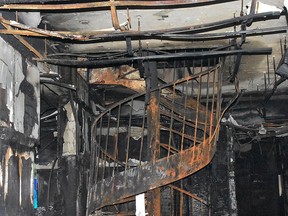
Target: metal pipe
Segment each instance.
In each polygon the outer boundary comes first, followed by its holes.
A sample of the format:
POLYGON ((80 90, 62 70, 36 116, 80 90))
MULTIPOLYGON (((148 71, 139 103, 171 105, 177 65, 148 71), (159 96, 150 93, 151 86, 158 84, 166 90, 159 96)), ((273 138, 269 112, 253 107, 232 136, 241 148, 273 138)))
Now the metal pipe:
MULTIPOLYGON (((152 8, 177 7, 181 7, 196 6, 208 4, 216 4, 220 3, 236 1, 237 0, 174 0, 152 1, 135 1, 127 0, 129 1, 124 0, 114 1, 113 2, 109 1, 101 1, 85 3, 79 3, 63 4, 22 4, 20 3, 40 2, 36 0, 19 0, 21 1, 14 0, 10 0, 5 1, 1 0, 0 4, 6 4, 0 7, 0 9, 13 10, 43 10, 47 11, 52 10, 53 12, 57 10, 79 10, 101 8, 101 9, 110 7, 111 6, 123 7, 128 8, 126 7, 143 8, 149 8, 154 7, 152 8), (19 4, 10 4, 12 5, 7 4, 13 2, 19 4)), ((58 1, 56 0, 41 0, 41 2, 58 1)))
MULTIPOLYGON (((107 40, 124 39, 127 37, 131 37, 133 39, 145 38, 149 38, 164 39, 161 37, 167 37, 172 36, 177 39, 177 34, 186 33, 193 34, 207 32, 240 25, 247 20, 251 19, 255 22, 273 19, 278 19, 282 15, 281 12, 264 12, 266 13, 261 13, 228 19, 215 22, 198 25, 193 25, 182 27, 166 29, 162 29, 150 31, 125 31, 119 32, 111 31, 81 32, 53 31, 37 28, 33 28, 29 26, 19 23, 15 21, 6 20, 2 17, 0 17, 0 20, 3 25, 10 26, 21 29, 23 29, 18 33, 23 35, 28 34, 24 30, 35 33, 35 36, 42 35, 55 38, 73 40, 73 42, 82 41, 96 41, 103 42, 103 40, 107 40), (172 34, 170 35, 165 35, 166 34, 172 34)), ((16 31, 10 31, 11 34, 16 31)), ((277 30, 282 32, 285 30, 281 30, 277 30)), ((7 34, 10 32, 8 30, 7 34)), ((265 32, 261 34, 268 33, 265 32)), ((30 34, 31 36, 34 34, 30 34)), ((240 33, 243 34, 243 32, 240 33)))
POLYGON ((33 59, 40 62, 45 62, 50 64, 61 65, 66 66, 83 68, 90 67, 95 67, 93 68, 101 67, 131 63, 138 61, 149 61, 153 60, 156 61, 163 60, 193 58, 202 58, 216 56, 225 56, 241 54, 242 55, 270 55, 272 52, 272 48, 264 48, 260 49, 243 50, 221 51, 216 51, 198 52, 190 53, 186 52, 182 53, 178 53, 158 55, 148 56, 140 56, 136 57, 112 59, 104 60, 84 60, 86 61, 78 60, 53 59, 48 58, 42 59, 33 59))
POLYGON ((235 32, 228 32, 220 33, 202 34, 164 34, 160 36, 156 36, 156 37, 152 39, 170 40, 197 41, 202 41, 219 40, 233 38, 238 38, 242 36, 242 34, 246 34, 246 37, 256 36, 260 36, 274 34, 286 33, 288 29, 287 25, 282 27, 276 27, 270 28, 258 29, 247 30, 235 32))

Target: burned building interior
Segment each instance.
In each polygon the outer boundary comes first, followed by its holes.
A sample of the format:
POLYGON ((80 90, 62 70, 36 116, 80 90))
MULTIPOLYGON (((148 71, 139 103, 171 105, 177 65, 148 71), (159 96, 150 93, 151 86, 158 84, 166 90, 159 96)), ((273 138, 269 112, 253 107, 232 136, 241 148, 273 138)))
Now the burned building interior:
POLYGON ((288 94, 287 1, 277 0, 108 0, 0 0, 0 201, 0 216, 29 215, 64 215, 93 216, 108 215, 221 216, 288 216, 288 94))

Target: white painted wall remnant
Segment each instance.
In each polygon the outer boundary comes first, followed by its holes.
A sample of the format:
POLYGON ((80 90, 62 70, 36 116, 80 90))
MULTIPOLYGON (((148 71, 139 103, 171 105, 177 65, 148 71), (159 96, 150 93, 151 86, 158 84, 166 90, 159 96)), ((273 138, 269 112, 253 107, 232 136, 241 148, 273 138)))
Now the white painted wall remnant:
POLYGON ((288 0, 284 0, 284 6, 287 10, 288 8, 288 0))
POLYGON ((144 194, 140 194, 136 196, 136 216, 145 216, 145 194, 143 193, 144 194))
MULTIPOLYGON (((24 64, 27 68, 23 68, 23 62, 22 55, 9 44, 0 37, 0 45, 1 49, 0 56, 0 87, 6 91, 6 99, 1 101, 6 101, 6 106, 9 111, 9 121, 10 125, 5 125, 8 127, 13 125, 15 130, 19 132, 24 133, 25 98, 25 95, 20 89, 21 84, 25 79, 34 89, 36 103, 32 105, 35 106, 35 123, 32 130, 31 134, 25 134, 31 137, 37 139, 39 136, 39 126, 40 122, 39 118, 40 108, 40 102, 39 91, 40 87, 39 70, 37 67, 26 61, 26 65, 24 64)), ((0 104, 0 106, 5 106, 3 105, 0 104)), ((1 124, 2 126, 5 124, 1 124)))
MULTIPOLYGON (((263 3, 259 1, 257 1, 256 4, 255 12, 256 14, 260 13, 271 12, 282 12, 282 9, 279 8, 273 5, 263 3)), ((245 13, 248 14, 250 13, 251 3, 250 1, 247 5, 246 3, 246 8, 245 13)))
POLYGON ((23 57, 19 54, 14 54, 16 55, 15 60, 16 61, 14 69, 15 70, 14 79, 14 99, 14 105, 13 109, 15 114, 14 117, 13 121, 14 125, 14 129, 19 132, 24 133, 24 115, 25 111, 24 108, 25 100, 24 95, 20 90, 20 85, 22 81, 25 77, 23 73, 22 58, 23 57))
POLYGON ((64 133, 63 137, 64 141, 63 146, 63 155, 67 156, 68 155, 76 155, 76 124, 72 108, 71 103, 69 102, 63 107, 66 109, 67 115, 67 119, 68 119, 64 133))
MULTIPOLYGON (((0 106, 8 106, 6 107, 10 110, 9 115, 9 120, 10 122, 13 121, 13 80, 13 74, 11 68, 9 68, 9 64, 7 62, 8 59, 2 59, 1 56, 1 52, 0 55, 0 84, 1 88, 6 90, 6 96, 5 100, 1 99, 7 103, 0 106)), ((10 53, 11 52, 6 53, 9 55, 10 53)), ((2 43, 1 46, 2 48, 2 43)), ((9 56, 12 57, 14 56, 9 56)))

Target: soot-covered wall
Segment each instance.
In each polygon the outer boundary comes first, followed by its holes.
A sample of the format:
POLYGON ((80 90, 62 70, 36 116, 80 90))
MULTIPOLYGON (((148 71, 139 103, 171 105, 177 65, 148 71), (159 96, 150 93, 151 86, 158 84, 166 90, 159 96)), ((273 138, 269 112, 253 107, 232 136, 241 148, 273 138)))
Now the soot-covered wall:
POLYGON ((0 129, 0 216, 13 215, 32 215, 33 209, 33 174, 34 146, 36 145, 39 134, 39 112, 40 108, 39 97, 39 72, 36 66, 28 62, 24 56, 23 56, 9 44, 4 39, 0 38, 0 129))

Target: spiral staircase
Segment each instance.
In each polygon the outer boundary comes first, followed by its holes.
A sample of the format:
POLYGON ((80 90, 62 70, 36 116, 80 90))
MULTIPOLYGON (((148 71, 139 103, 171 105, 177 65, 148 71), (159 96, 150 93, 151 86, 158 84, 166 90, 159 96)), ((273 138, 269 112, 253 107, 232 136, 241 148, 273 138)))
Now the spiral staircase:
POLYGON ((146 81, 146 92, 136 94, 113 105, 99 115, 92 125, 92 134, 91 157, 89 187, 87 205, 87 216, 95 211, 102 213, 98 215, 135 215, 134 204, 136 195, 145 193, 148 215, 177 215, 184 215, 184 200, 194 203, 190 208, 209 208, 209 201, 201 198, 193 193, 185 183, 185 178, 191 175, 209 164, 215 152, 219 129, 219 124, 221 113, 221 85, 222 79, 221 75, 222 63, 218 63, 193 74, 189 73, 183 77, 176 79, 170 83, 155 84, 155 77, 146 81), (175 201, 181 206, 176 208, 175 201))

